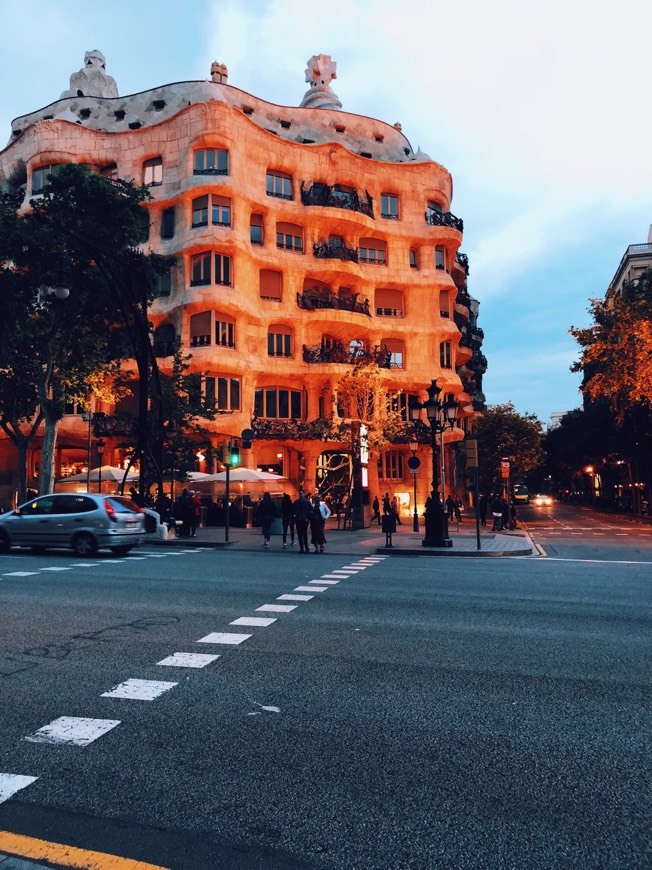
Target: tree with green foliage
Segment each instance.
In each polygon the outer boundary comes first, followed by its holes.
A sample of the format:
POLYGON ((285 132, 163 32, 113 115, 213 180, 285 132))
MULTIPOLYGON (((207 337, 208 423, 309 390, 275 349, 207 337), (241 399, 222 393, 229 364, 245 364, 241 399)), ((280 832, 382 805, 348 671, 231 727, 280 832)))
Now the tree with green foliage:
POLYGON ((522 480, 542 462, 543 454, 541 445, 542 431, 542 423, 532 414, 519 414, 512 403, 508 403, 488 406, 478 421, 477 432, 479 455, 479 477, 481 490, 485 492, 502 491, 501 460, 508 457, 510 463, 510 472, 512 483, 522 480))
MULTIPOLYGON (((30 201, 31 210, 23 214, 6 203, 2 211, 0 291, 13 316, 4 325, 0 347, 0 369, 5 375, 5 389, 0 387, 1 417, 5 431, 19 429, 28 436, 35 418, 29 418, 30 402, 45 424, 39 491, 50 492, 53 484, 53 461, 58 425, 68 403, 88 400, 89 393, 107 391, 122 358, 134 356, 142 384, 156 382, 158 370, 149 338, 147 307, 155 293, 157 275, 169 267, 164 258, 140 250, 148 215, 142 204, 151 196, 146 188, 103 176, 81 165, 63 165, 52 175, 41 197, 30 201), (11 403, 11 382, 27 385, 25 401, 11 403), (67 299, 47 291, 66 283, 67 299)), ((146 465, 152 453, 146 424, 139 428, 138 458, 146 465)), ((162 413, 159 389, 154 406, 162 413)), ((148 412, 146 388, 142 420, 148 412)))

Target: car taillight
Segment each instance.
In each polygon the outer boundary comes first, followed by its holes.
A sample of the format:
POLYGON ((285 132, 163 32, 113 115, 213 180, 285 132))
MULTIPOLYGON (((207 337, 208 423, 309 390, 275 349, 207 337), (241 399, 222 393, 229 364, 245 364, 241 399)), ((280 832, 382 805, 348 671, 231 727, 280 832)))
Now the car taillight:
POLYGON ((117 522, 117 517, 115 509, 108 499, 104 499, 104 507, 107 515, 110 521, 117 522))

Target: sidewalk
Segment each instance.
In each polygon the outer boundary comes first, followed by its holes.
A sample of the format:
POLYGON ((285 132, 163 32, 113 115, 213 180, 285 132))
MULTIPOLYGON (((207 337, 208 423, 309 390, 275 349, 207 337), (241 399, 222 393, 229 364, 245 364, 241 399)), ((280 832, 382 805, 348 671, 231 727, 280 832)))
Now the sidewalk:
MULTIPOLYGON (((422 546, 424 531, 424 520, 420 517, 420 532, 412 532, 412 519, 406 519, 393 536, 391 549, 385 549, 385 536, 377 525, 361 530, 338 530, 335 520, 326 521, 326 554, 359 555, 375 553, 397 556, 480 557, 535 556, 541 555, 525 530, 521 529, 511 532, 496 533, 481 528, 481 550, 477 549, 475 521, 470 518, 461 524, 458 532, 456 522, 449 525, 449 535, 454 545, 449 548, 426 548, 422 546)), ((148 539, 146 545, 156 544, 165 547, 227 547, 232 550, 263 551, 263 544, 260 527, 248 529, 237 527, 230 529, 229 542, 225 544, 225 529, 221 527, 205 527, 198 530, 195 538, 181 537, 167 541, 148 539)), ((282 550, 282 539, 280 535, 272 535, 269 553, 299 553, 298 544, 292 547, 288 539, 286 551, 282 550)))

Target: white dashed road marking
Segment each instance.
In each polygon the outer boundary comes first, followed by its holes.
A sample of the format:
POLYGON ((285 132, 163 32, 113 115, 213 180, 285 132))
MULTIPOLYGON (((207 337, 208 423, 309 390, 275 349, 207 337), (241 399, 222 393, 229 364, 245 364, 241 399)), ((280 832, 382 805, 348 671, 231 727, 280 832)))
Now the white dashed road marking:
POLYGON ((42 571, 53 571, 51 572, 67 571, 72 570, 72 566, 68 567, 48 567, 40 569, 42 571))
POLYGON ((240 617, 229 624, 232 625, 237 625, 253 627, 266 627, 277 621, 276 618, 262 617, 240 617))
POLYGON ((330 587, 326 586, 310 586, 307 585, 295 587, 294 592, 321 592, 325 591, 330 587))
POLYGON ((23 775, 4 773, 0 773, 0 804, 12 797, 16 792, 24 788, 34 782, 38 777, 27 776, 23 775))
POLYGON ((220 657, 219 655, 203 654, 177 652, 158 662, 157 665, 164 666, 198 668, 203 668, 220 657))
POLYGON ((236 645, 243 642, 253 635, 247 634, 225 633, 219 633, 212 633, 196 641, 199 643, 236 645))
POLYGON ((19 571, 15 572, 4 573, 2 576, 13 576, 22 577, 33 576, 39 572, 30 572, 19 571))
POLYGON ((98 719, 79 717, 70 717, 64 716, 41 728, 32 735, 25 737, 27 741, 35 743, 58 744, 67 744, 79 746, 86 746, 120 724, 120 720, 98 719))
MULTIPOLYGON (((327 580, 329 579, 318 578, 320 579, 309 581, 309 584, 313 584, 321 586, 330 586, 339 584, 340 580, 338 579, 333 579, 327 580)), ((323 577, 330 576, 332 575, 324 575, 323 577)))
POLYGON ((175 687, 178 683, 174 682, 155 681, 133 678, 131 678, 116 686, 108 692, 102 693, 101 697, 109 697, 151 701, 155 699, 165 692, 175 687))
POLYGON ((303 595, 299 594, 295 595, 291 594, 284 594, 277 597, 277 600, 298 601, 306 601, 311 600, 315 596, 309 595, 303 595))
POLYGON ((288 613, 296 609, 298 605, 284 605, 270 604, 266 604, 256 608, 256 612, 271 612, 288 613))

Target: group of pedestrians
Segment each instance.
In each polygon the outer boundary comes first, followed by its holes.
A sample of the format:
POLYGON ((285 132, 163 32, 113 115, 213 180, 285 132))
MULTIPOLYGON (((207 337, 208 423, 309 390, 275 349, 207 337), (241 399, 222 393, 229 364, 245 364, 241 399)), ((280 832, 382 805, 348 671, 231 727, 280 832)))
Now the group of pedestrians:
POLYGON ((490 496, 484 495, 480 496, 478 507, 481 526, 487 526, 487 510, 491 513, 493 522, 491 531, 513 530, 517 525, 516 510, 514 502, 508 503, 506 499, 498 493, 490 496))
MULTIPOLYGON (((402 525, 399 508, 398 500, 396 496, 390 497, 386 491, 382 500, 383 516, 393 516, 398 525, 402 525)), ((380 510, 381 504, 377 495, 375 496, 372 503, 372 512, 371 523, 376 522, 379 526, 383 523, 380 510)))
POLYGON ((199 526, 201 514, 201 501, 194 490, 184 488, 182 493, 173 505, 172 512, 178 536, 185 537, 195 537, 199 526))
MULTIPOLYGON (((331 515, 331 510, 318 494, 313 495, 312 501, 309 494, 300 489, 299 496, 294 502, 286 492, 283 496, 280 508, 282 527, 283 550, 287 548, 287 539, 289 534, 291 547, 298 541, 300 553, 309 553, 308 530, 310 528, 311 542, 315 553, 324 553, 326 541, 325 534, 325 522, 331 515)), ((273 522, 278 515, 273 499, 269 493, 264 493, 258 513, 261 524, 265 547, 269 548, 273 522)))

